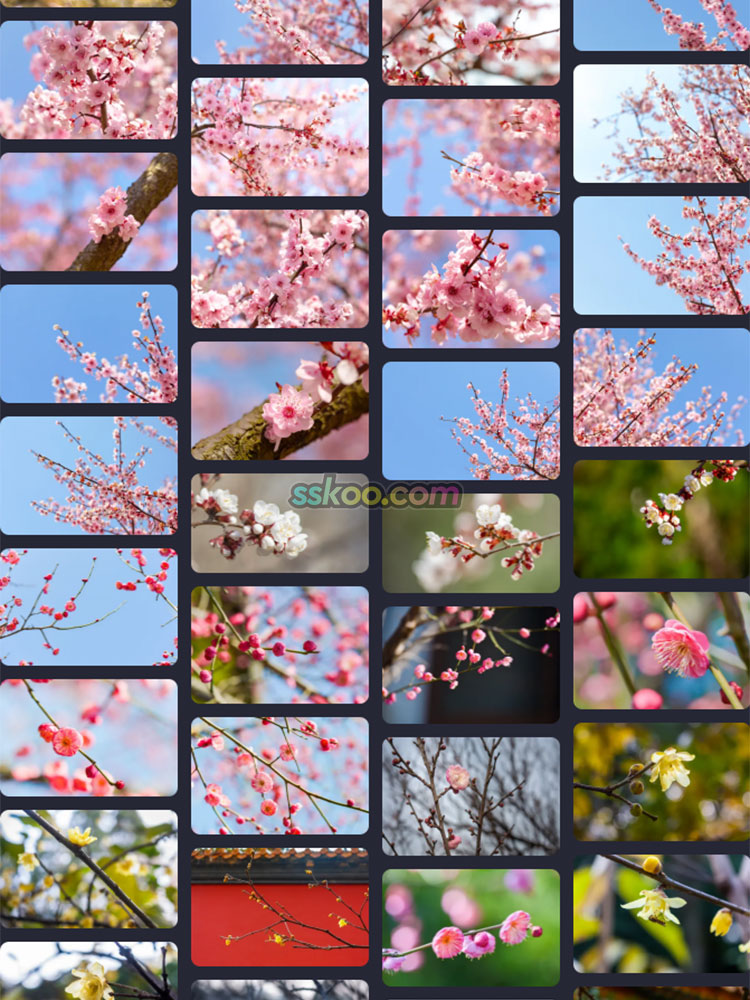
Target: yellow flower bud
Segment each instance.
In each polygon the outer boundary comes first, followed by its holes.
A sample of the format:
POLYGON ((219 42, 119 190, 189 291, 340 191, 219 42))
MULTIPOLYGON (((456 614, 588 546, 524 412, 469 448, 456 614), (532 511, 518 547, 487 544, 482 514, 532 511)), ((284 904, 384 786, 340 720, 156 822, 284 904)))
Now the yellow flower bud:
POLYGON ((633 817, 639 817, 642 813, 642 806, 638 803, 633 803, 630 808, 630 812, 633 817))
POLYGON ((662 870, 662 865, 660 861, 657 857, 651 855, 646 857, 642 864, 643 869, 650 874, 659 874, 662 870))
POLYGON ((227 938, 224 943, 225 943, 226 946, 229 946, 231 943, 231 939, 227 938))
POLYGON ((711 933, 717 936, 721 937, 725 936, 732 926, 733 920, 730 910, 726 908, 722 908, 715 913, 710 926, 711 933))
POLYGON ((639 795, 643 793, 644 789, 644 783, 638 779, 631 782, 629 786, 631 793, 635 795, 639 795))

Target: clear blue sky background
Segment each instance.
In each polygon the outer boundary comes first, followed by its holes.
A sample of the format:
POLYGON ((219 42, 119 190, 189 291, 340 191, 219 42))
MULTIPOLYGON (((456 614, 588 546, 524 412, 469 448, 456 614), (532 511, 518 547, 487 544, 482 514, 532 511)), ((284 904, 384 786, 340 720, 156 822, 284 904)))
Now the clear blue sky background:
MULTIPOLYGON (((6 21, 0 30, 0 99, 12 98, 17 105, 23 103, 27 95, 39 84, 44 85, 43 81, 37 80, 29 69, 32 56, 39 51, 37 47, 28 50, 24 44, 24 38, 32 31, 60 23, 47 20, 22 21, 6 21)), ((127 16, 133 14, 137 18, 142 11, 125 9, 121 11, 123 20, 118 23, 125 24, 132 20, 127 16)), ((72 20, 62 20, 63 25, 72 26, 72 20)))
MULTIPOLYGON (((442 420, 440 416, 476 418, 472 393, 466 387, 470 380, 480 391, 483 399, 491 405, 499 401, 500 391, 498 385, 503 367, 508 369, 512 404, 508 410, 515 409, 515 398, 531 392, 540 403, 550 402, 559 392, 559 367, 551 362, 435 362, 389 362, 383 370, 383 471, 387 479, 472 479, 468 458, 450 435, 454 425, 442 420)), ((474 451, 466 435, 462 435, 467 447, 474 451)), ((496 479, 511 479, 507 476, 492 476, 496 479)))
MULTIPOLYGON (((51 516, 43 517, 29 504, 33 500, 45 500, 49 497, 63 501, 67 495, 66 491, 31 453, 31 449, 72 467, 79 456, 76 446, 67 440, 55 417, 7 417, 0 424, 0 461, 5 469, 13 469, 13 475, 4 475, 0 481, 0 529, 10 534, 81 535, 80 529, 56 522, 51 516)), ((162 486, 165 478, 176 479, 176 453, 136 430, 126 429, 123 435, 124 451, 127 458, 132 458, 144 441, 154 452, 145 457, 146 466, 139 471, 139 482, 152 487, 162 486)), ((71 433, 81 436, 84 446, 110 460, 113 453, 113 421, 111 417, 71 417, 63 420, 71 433)), ((153 417, 147 423, 162 429, 153 417)))
MULTIPOLYGON (((495 230, 494 240, 510 243, 509 257, 520 251, 526 252, 538 245, 544 248, 545 274, 532 286, 540 297, 560 292, 559 267, 559 238, 556 232, 549 230, 495 230)), ((407 256, 407 272, 409 276, 423 274, 430 270, 433 263, 440 269, 448 257, 450 250, 439 253, 430 250, 426 252, 414 252, 412 240, 401 242, 399 250, 407 256)), ((432 317, 423 317, 421 324, 422 331, 410 346, 407 342, 402 329, 383 329, 383 341, 386 346, 395 348, 414 347, 435 348, 429 334, 432 317)), ((453 347, 465 349, 468 345, 457 337, 447 339, 440 350, 453 347)), ((498 349, 492 339, 471 344, 471 349, 498 349)), ((383 259, 384 285, 388 277, 389 262, 387 253, 383 259)), ((457 231, 450 231, 453 238, 452 247, 458 241, 457 231)), ((483 236, 487 235, 488 229, 476 229, 483 236)), ((536 342, 532 342, 527 349, 536 349, 536 342)), ((538 347, 545 348, 547 344, 541 343, 538 347)))
MULTIPOLYGON (((663 27, 661 15, 657 14, 646 0, 577 0, 573 3, 574 31, 574 44, 579 50, 654 51, 679 51, 678 35, 667 35, 663 27)), ((708 39, 716 35, 718 28, 713 17, 709 15, 698 0, 663 0, 662 6, 670 8, 687 20, 705 23, 708 39)), ((733 4, 741 22, 747 25, 750 12, 750 0, 736 0, 733 4)))
MULTIPOLYGON (((575 67, 574 75, 574 173, 577 180, 583 182, 603 181, 602 163, 606 162, 611 167, 616 165, 612 155, 618 141, 627 148, 627 140, 639 134, 633 115, 623 115, 619 122, 619 137, 609 138, 613 130, 613 124, 602 120, 615 113, 620 107, 619 95, 630 88, 637 93, 642 92, 649 71, 655 72, 659 81, 670 87, 677 87, 680 78, 679 67, 664 65, 631 66, 587 65, 575 67), (601 123, 594 128, 594 119, 601 123)), ((692 125, 692 105, 685 103, 682 110, 692 125)), ((616 180, 631 180, 628 176, 616 180)), ((668 134, 668 129, 664 126, 663 133, 668 134)))
MULTIPOLYGON (((252 45, 252 38, 240 30, 242 26, 251 23, 251 14, 238 12, 232 0, 192 0, 192 56, 195 62, 206 64, 217 64, 219 60, 215 43, 217 39, 225 41, 230 51, 240 46, 252 45)), ((342 38, 346 39, 345 33, 342 38)))
MULTIPOLYGON (((699 369, 687 385, 678 392, 666 412, 672 414, 683 409, 686 402, 698 398, 703 387, 711 386, 714 396, 725 390, 729 396, 728 405, 732 404, 741 396, 750 400, 750 332, 741 328, 731 329, 712 329, 660 328, 648 327, 645 333, 656 336, 656 344, 649 355, 652 368, 659 373, 675 354, 683 364, 698 363, 699 369)), ((612 332, 618 346, 624 341, 632 348, 643 336, 643 330, 636 328, 615 328, 612 332)), ((736 423, 737 428, 743 430, 746 442, 750 436, 750 405, 745 404, 736 423)))
MULTIPOLYGON (((76 677, 36 686, 40 701, 60 725, 71 725, 89 729, 94 737, 91 754, 103 768, 126 783, 126 794, 138 794, 148 791, 156 795, 173 795, 177 786, 176 684, 172 681, 158 682, 170 686, 166 694, 156 697, 154 691, 141 685, 138 679, 128 680, 131 701, 110 709, 101 726, 83 726, 79 714, 86 705, 99 704, 111 689, 112 674, 107 680, 84 681, 76 677)), ((38 738, 36 728, 45 719, 22 685, 2 689, 0 701, 0 729, 4 738, 0 748, 0 761, 7 767, 18 763, 42 766, 60 759, 49 746, 38 738), (29 745, 31 753, 17 762, 13 755, 20 745, 29 745)), ((3 792, 15 795, 58 795, 46 784, 6 780, 1 783, 3 792)), ((70 776, 87 762, 79 755, 66 759, 70 776)))
MULTIPOLYGON (((106 548, 80 549, 29 549, 11 573, 11 584, 2 593, 3 601, 13 594, 24 600, 20 613, 29 610, 39 591, 43 578, 57 567, 45 602, 59 610, 75 594, 85 578, 90 580, 77 602, 78 610, 71 619, 71 624, 89 623, 123 605, 108 618, 88 628, 48 633, 51 644, 61 650, 56 657, 43 646, 43 640, 38 632, 28 632, 0 639, 0 660, 11 666, 24 659, 38 665, 73 666, 93 666, 103 662, 102 650, 107 650, 106 662, 113 666, 149 666, 158 661, 163 651, 174 653, 173 638, 176 633, 174 613, 167 603, 140 584, 134 592, 116 591, 116 581, 134 581, 139 577, 125 566, 115 550, 106 548), (93 555, 97 557, 94 569, 90 574, 93 555)), ((177 557, 172 557, 165 587, 166 598, 177 605, 177 557)), ((158 550, 144 547, 148 571, 158 571, 161 560, 158 550)), ((123 557, 133 562, 129 549, 123 549, 123 557)), ((3 563, 3 574, 9 569, 3 563)))
POLYGON ((136 285, 46 285, 42 288, 34 285, 6 285, 0 292, 0 394, 7 402, 55 402, 51 380, 54 375, 86 382, 88 402, 97 403, 105 384, 86 374, 78 363, 72 361, 56 342, 54 323, 69 331, 74 342, 82 341, 84 350, 93 350, 99 358, 105 357, 112 361, 124 353, 143 362, 144 353, 133 350, 131 331, 141 329, 138 305, 142 291, 149 290, 152 316, 161 316, 165 326, 164 343, 177 350, 177 292, 173 286, 160 286, 147 281, 136 285))
MULTIPOLYGON (((451 187, 450 172, 455 165, 442 157, 441 149, 460 160, 467 154, 477 149, 477 142, 471 129, 463 128, 441 134, 430 127, 421 132, 419 149, 423 161, 417 172, 416 192, 408 188, 408 180, 412 165, 412 149, 397 158, 390 158, 384 169, 383 207, 386 214, 392 216, 404 215, 405 200, 417 192, 421 198, 421 214, 472 217, 473 206, 453 192, 451 187)), ((413 128, 402 120, 404 111, 409 110, 420 120, 419 113, 426 100, 389 100, 383 110, 383 143, 390 144, 412 134, 413 128)), ((539 215, 508 204, 496 198, 484 214, 539 215)), ((439 104, 445 109, 446 119, 450 121, 450 100, 442 99, 439 104)))
MULTIPOLYGON (((694 222, 682 218, 683 199, 676 196, 586 197, 576 199, 574 206, 574 308, 580 314, 606 313, 623 314, 687 314, 682 298, 666 285, 659 286, 654 279, 626 254, 618 238, 618 234, 642 257, 653 261, 663 249, 662 243, 649 230, 647 223, 650 216, 654 215, 675 232, 689 232, 694 222)), ((739 286, 745 293, 750 292, 750 274, 745 274, 739 286)), ((716 198, 708 198, 709 207, 716 208, 716 198)))

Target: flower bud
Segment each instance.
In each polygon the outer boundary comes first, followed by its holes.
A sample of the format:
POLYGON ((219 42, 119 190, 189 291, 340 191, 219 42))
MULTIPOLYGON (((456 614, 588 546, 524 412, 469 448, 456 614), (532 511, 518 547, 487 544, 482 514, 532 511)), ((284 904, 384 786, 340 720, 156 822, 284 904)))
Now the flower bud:
POLYGON ((662 865, 659 859, 653 855, 649 855, 643 861, 642 866, 645 871, 651 874, 659 874, 662 870, 662 865))
POLYGON ((644 783, 638 779, 631 782, 629 786, 631 793, 635 795, 639 795, 643 793, 644 789, 644 783))
POLYGON ((631 815, 635 817, 639 817, 642 813, 642 806, 638 803, 633 803, 630 808, 631 815))

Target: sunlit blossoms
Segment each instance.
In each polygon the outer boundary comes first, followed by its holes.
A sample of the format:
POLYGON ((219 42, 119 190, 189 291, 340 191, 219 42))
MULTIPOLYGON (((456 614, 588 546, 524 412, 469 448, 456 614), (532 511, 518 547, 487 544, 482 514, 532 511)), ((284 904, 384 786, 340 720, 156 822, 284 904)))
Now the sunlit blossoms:
POLYGON ((498 936, 503 943, 511 945, 519 944, 525 940, 530 929, 531 923, 530 915, 526 911, 518 910, 510 914, 501 925, 498 936))
POLYGON ((473 477, 480 480, 489 480, 494 475, 507 475, 517 480, 542 479, 555 479, 559 474, 559 396, 549 403, 541 404, 529 394, 527 398, 517 400, 517 408, 509 411, 508 405, 510 392, 508 372, 505 368, 500 377, 500 402, 493 404, 483 399, 479 390, 471 382, 466 386, 472 396, 477 420, 465 417, 450 418, 452 438, 468 457, 473 477))
POLYGON ((662 23, 667 34, 678 36, 680 48, 684 50, 712 51, 743 50, 750 47, 750 30, 740 22, 734 6, 727 0, 699 0, 707 14, 711 15, 718 29, 714 38, 708 39, 705 23, 684 20, 680 12, 664 6, 656 0, 647 0, 656 13, 662 15, 662 23))
POLYGON ((716 209, 711 211, 708 198, 699 196, 685 196, 682 217, 693 222, 692 228, 685 233, 674 232, 654 215, 648 219, 648 230, 662 244, 663 250, 654 260, 647 260, 623 241, 623 250, 660 285, 667 285, 682 299, 687 312, 702 315, 743 315, 750 312, 750 306, 744 302, 740 286, 743 275, 750 272, 748 213, 750 199, 723 195, 715 199, 716 209))
POLYGON ((499 0, 490 8, 480 3, 435 5, 403 0, 386 0, 383 9, 382 41, 383 55, 383 77, 387 84, 398 86, 459 85, 497 83, 551 84, 557 81, 559 62, 559 4, 546 0, 499 0))
POLYGON ((740 430, 735 430, 735 421, 746 401, 741 397, 730 403, 727 392, 712 393, 712 386, 703 386, 696 398, 687 400, 678 411, 673 411, 671 405, 677 396, 699 372, 699 366, 696 362, 684 363, 674 355, 659 372, 650 357, 658 341, 658 333, 644 333, 633 348, 624 341, 618 344, 613 330, 588 328, 577 330, 574 336, 574 432, 577 443, 584 446, 686 446, 710 442, 715 445, 728 444, 745 444, 740 430))
POLYGON ((677 620, 669 619, 653 635, 651 641, 653 651, 660 666, 667 672, 674 672, 684 677, 701 677, 707 670, 710 662, 708 637, 702 632, 691 629, 677 620))
POLYGON ((680 908, 686 905, 686 901, 678 897, 668 898, 662 888, 640 890, 639 894, 641 898, 621 905, 622 909, 638 909, 637 917, 662 925, 668 922, 680 924, 678 919, 670 910, 680 908))
MULTIPOLYGON (((74 340, 70 332, 55 324, 56 342, 72 361, 78 363, 86 374, 103 383, 103 388, 98 401, 104 403, 119 402, 121 392, 128 403, 171 403, 176 399, 178 373, 175 352, 164 341, 164 323, 160 316, 152 314, 149 301, 149 292, 144 290, 137 304, 141 328, 132 331, 133 349, 144 358, 142 363, 123 354, 111 361, 85 349, 82 342, 74 340)), ((87 401, 87 383, 56 375, 51 379, 56 403, 81 403, 87 401)))
POLYGON ((435 265, 419 279, 409 283, 407 298, 394 305, 386 304, 383 310, 383 323, 386 328, 402 328, 408 341, 419 335, 421 317, 430 316, 432 341, 438 345, 455 336, 468 343, 489 340, 503 346, 556 340, 559 335, 559 309, 556 295, 551 295, 547 301, 533 307, 513 286, 515 281, 527 281, 532 275, 530 268, 532 262, 527 254, 508 256, 509 244, 493 240, 494 230, 485 235, 468 230, 459 232, 458 242, 440 271, 435 265), (489 246, 498 250, 494 257, 487 256, 489 246))
POLYGON ((38 83, 17 110, 10 101, 0 102, 0 131, 4 137, 12 139, 153 139, 172 138, 176 131, 177 112, 176 55, 176 27, 163 22, 76 20, 45 25, 30 32, 23 40, 27 49, 34 51, 29 68, 38 83))
POLYGON ((89 231, 95 243, 99 243, 103 237, 117 230, 121 239, 126 242, 132 240, 141 226, 132 214, 126 214, 127 204, 127 195, 120 186, 108 188, 100 197, 97 209, 89 216, 88 223, 89 231))
POLYGON ((690 783, 689 771, 685 766, 685 762, 695 760, 695 755, 670 747, 660 752, 654 752, 650 758, 653 765, 650 776, 650 782, 660 781, 661 791, 668 791, 675 781, 682 787, 687 787, 690 783))
POLYGON ((361 210, 328 211, 300 210, 251 211, 243 210, 196 212, 193 225, 200 234, 193 265, 191 305, 193 325, 204 328, 331 328, 364 326, 368 315, 368 275, 369 231, 367 215, 361 210))
POLYGON ((98 962, 82 962, 78 967, 72 970, 72 975, 78 979, 66 987, 64 992, 80 1000, 111 1000, 114 996, 113 990, 106 978, 103 966, 98 962))

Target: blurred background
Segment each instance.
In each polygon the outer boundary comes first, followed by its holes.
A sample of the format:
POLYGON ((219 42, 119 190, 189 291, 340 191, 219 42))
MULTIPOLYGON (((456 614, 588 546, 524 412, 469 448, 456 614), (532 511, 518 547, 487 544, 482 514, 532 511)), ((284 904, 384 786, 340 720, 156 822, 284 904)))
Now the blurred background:
MULTIPOLYGON (((721 907, 686 893, 677 887, 665 889, 667 899, 685 899, 686 906, 675 908, 674 915, 680 922, 659 923, 637 916, 639 909, 622 910, 622 904, 637 900, 641 891, 658 888, 658 882, 603 856, 584 856, 576 859, 574 875, 574 953, 576 970, 591 973, 738 973, 748 969, 748 959, 738 948, 750 935, 750 918, 734 913, 731 927, 724 937, 710 932, 712 919, 721 907)), ((747 909, 750 892, 750 858, 734 855, 658 855, 666 876, 685 885, 747 909)), ((625 859, 642 865, 645 855, 623 855, 625 859)))
POLYGON ((551 870, 428 869, 388 870, 383 875, 384 947, 404 951, 430 941, 438 930, 447 926, 457 926, 464 932, 501 923, 512 911, 527 911, 533 923, 543 928, 542 937, 528 937, 518 945, 510 946, 498 941, 494 953, 473 961, 460 955, 453 959, 438 959, 429 946, 409 957, 400 972, 384 972, 384 982, 392 986, 472 988, 523 986, 543 987, 556 985, 559 977, 560 925, 559 874, 551 870))
MULTIPOLYGON (((55 927, 74 928, 89 926, 108 929, 133 926, 130 912, 83 863, 24 812, 10 810, 0 815, 0 862, 2 869, 0 888, 0 918, 5 926, 21 928, 55 927), (31 852, 40 863, 30 871, 19 862, 21 854, 31 852)), ((71 827, 97 838, 84 849, 92 859, 158 927, 173 927, 177 920, 177 814, 163 810, 41 810, 40 815, 68 838, 71 827)))
MULTIPOLYGON (((394 702, 383 702, 383 715, 387 723, 490 723, 555 722, 559 714, 559 624, 553 624, 558 614, 554 607, 496 607, 492 619, 481 621, 481 628, 488 636, 476 649, 484 656, 513 656, 513 663, 507 667, 496 667, 482 674, 462 670, 458 686, 451 691, 445 682, 419 682, 421 691, 417 698, 407 698, 405 692, 418 682, 413 671, 421 663, 437 678, 446 667, 466 666, 456 662, 455 654, 462 646, 471 647, 471 628, 461 625, 460 616, 467 609, 459 608, 455 614, 442 608, 417 608, 417 614, 426 617, 412 628, 414 610, 404 606, 387 607, 383 613, 383 682, 390 692, 398 692, 394 702), (406 624, 409 630, 408 638, 399 642, 400 629, 406 624), (519 636, 519 629, 529 630, 529 636, 519 636)), ((479 613, 477 609, 471 620, 475 622, 479 613)))
MULTIPOLYGON (((415 593, 445 589, 458 593, 512 594, 519 593, 549 593, 557 590, 559 583, 559 538, 554 538, 544 543, 542 555, 538 558, 533 572, 527 572, 517 581, 511 580, 511 570, 500 565, 504 555, 497 554, 484 559, 476 557, 467 564, 460 563, 456 580, 445 587, 423 586, 414 571, 414 564, 426 549, 425 532, 429 530, 446 537, 454 537, 458 534, 473 542, 473 533, 477 526, 473 511, 481 504, 501 503, 502 511, 512 516, 516 528, 534 530, 540 537, 560 530, 559 499, 553 494, 473 494, 464 494, 458 507, 387 508, 383 510, 383 586, 390 593, 415 593)), ((510 550, 509 556, 518 550, 510 550)))
POLYGON ((745 840, 750 816, 749 768, 750 756, 749 730, 746 723, 698 723, 676 722, 651 724, 629 723, 606 724, 582 723, 574 728, 574 779, 580 782, 601 786, 625 777, 631 765, 650 763, 652 753, 672 747, 695 756, 694 760, 686 762, 690 783, 685 789, 676 782, 664 793, 659 782, 651 783, 648 777, 644 778, 645 791, 634 797, 625 785, 621 792, 658 816, 656 822, 645 816, 632 817, 628 804, 578 788, 573 790, 575 836, 582 840, 702 841, 745 840))
POLYGON ((674 535, 672 545, 663 545, 654 527, 647 528, 639 511, 648 498, 658 502, 658 493, 676 493, 697 463, 698 458, 684 461, 658 460, 632 461, 581 461, 574 465, 574 570, 578 576, 594 578, 739 578, 748 575, 750 544, 747 523, 750 477, 746 468, 741 469, 733 482, 717 481, 694 496, 680 511, 682 530, 674 535))

